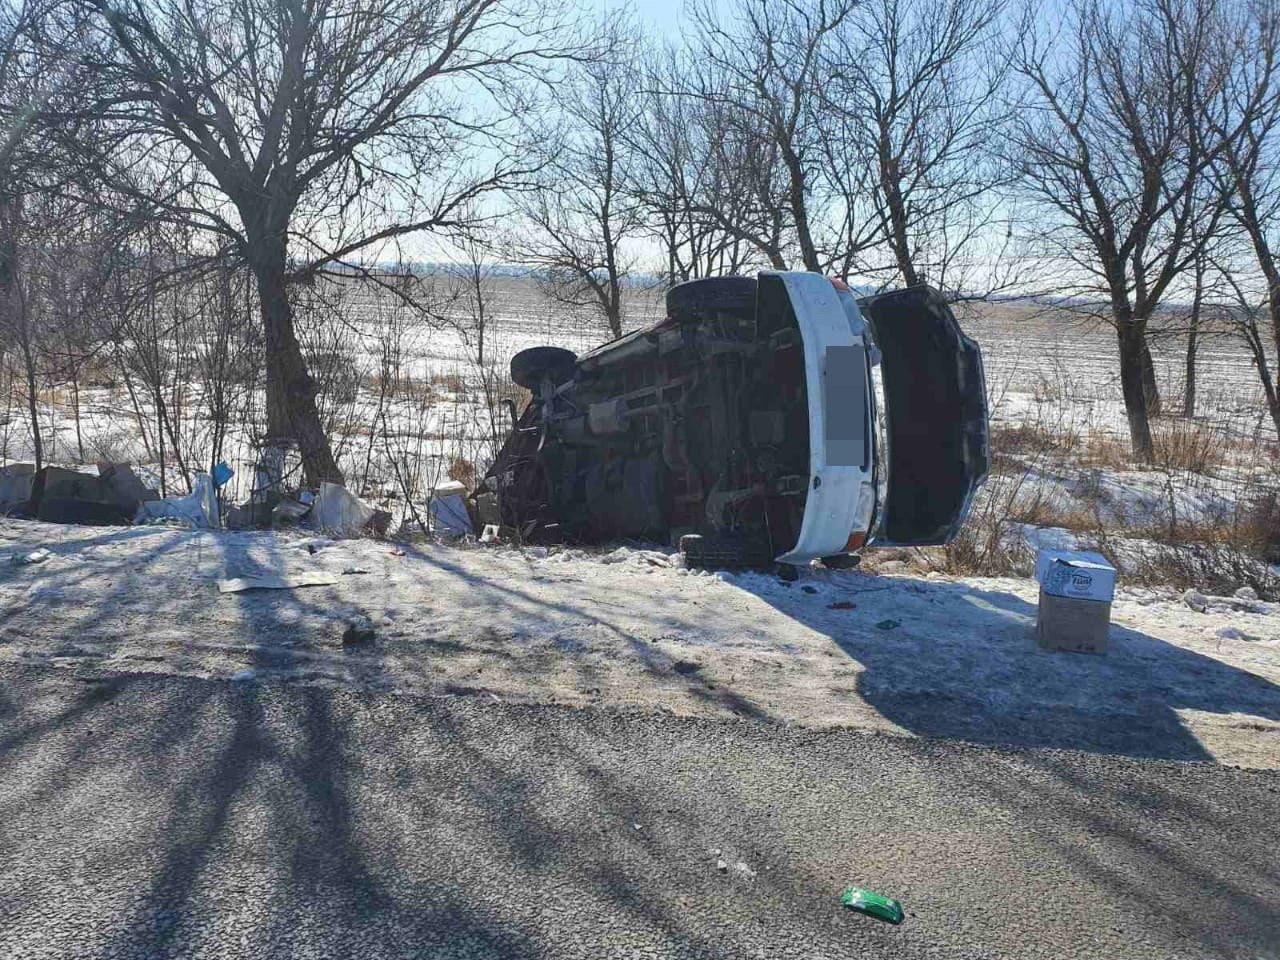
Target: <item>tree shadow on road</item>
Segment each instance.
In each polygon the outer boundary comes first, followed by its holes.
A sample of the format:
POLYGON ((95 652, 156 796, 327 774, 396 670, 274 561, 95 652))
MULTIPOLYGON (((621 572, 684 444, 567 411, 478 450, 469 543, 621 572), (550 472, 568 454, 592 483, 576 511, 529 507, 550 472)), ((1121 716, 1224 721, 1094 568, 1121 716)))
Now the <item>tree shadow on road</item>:
POLYGON ((744 586, 784 614, 825 635, 861 667, 856 692, 892 723, 918 735, 1008 745, 1069 748, 1142 757, 1184 760, 1212 760, 1212 755, 1178 715, 1181 709, 1221 715, 1244 714, 1280 722, 1280 687, 1254 673, 1113 622, 1109 650, 1101 656, 1039 650, 1034 639, 1035 606, 1010 592, 982 589, 960 583, 838 574, 828 580, 840 595, 856 603, 860 595, 876 602, 845 612, 828 609, 832 591, 815 598, 795 590, 781 590, 764 580, 744 578, 744 586))

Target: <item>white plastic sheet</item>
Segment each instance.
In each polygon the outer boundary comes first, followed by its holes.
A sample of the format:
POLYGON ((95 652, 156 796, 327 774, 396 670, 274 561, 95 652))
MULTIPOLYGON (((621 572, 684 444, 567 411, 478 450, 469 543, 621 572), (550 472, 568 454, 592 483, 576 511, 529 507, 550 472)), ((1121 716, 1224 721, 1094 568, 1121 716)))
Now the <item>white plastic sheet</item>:
POLYGON ((316 499, 309 518, 309 524, 321 530, 345 533, 356 533, 367 525, 374 516, 374 509, 362 501, 340 485, 324 481, 321 486, 319 495, 316 499))
POLYGON ((216 489, 210 476, 205 473, 198 473, 195 478, 192 492, 185 497, 146 501, 142 503, 134 520, 135 523, 146 523, 163 519, 175 519, 189 523, 197 528, 215 528, 219 526, 219 513, 216 489))

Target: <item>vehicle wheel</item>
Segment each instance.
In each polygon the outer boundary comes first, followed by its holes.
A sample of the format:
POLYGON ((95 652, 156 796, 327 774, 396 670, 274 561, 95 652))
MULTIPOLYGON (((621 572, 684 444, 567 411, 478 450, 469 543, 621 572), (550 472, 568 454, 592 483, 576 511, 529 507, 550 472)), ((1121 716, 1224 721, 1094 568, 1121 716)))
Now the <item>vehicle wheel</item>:
POLYGON ((572 378, 576 369, 577 357, 571 350, 552 346, 541 346, 526 349, 516 354, 511 360, 510 369, 512 379, 517 385, 536 392, 545 379, 550 379, 554 385, 558 386, 572 378))
POLYGON ((671 288, 665 296, 668 315, 687 313, 699 314, 710 310, 725 311, 754 310, 757 290, 757 281, 755 277, 731 276, 687 281, 671 288))
POLYGON ((839 554, 837 555, 822 557, 821 562, 826 568, 834 570, 850 570, 858 567, 860 563, 861 557, 859 554, 839 554))

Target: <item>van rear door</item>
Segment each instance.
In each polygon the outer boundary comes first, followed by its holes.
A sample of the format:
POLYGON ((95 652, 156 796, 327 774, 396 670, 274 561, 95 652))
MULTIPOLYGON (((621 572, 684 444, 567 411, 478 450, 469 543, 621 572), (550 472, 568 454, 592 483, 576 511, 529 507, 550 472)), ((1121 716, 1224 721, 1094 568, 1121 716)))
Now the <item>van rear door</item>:
POLYGON ((866 298, 858 301, 881 355, 880 372, 883 393, 884 437, 879 468, 884 471, 883 498, 873 544, 917 546, 950 542, 966 516, 972 497, 988 473, 988 416, 982 360, 978 346, 962 332, 948 304, 936 290, 922 285, 866 298))

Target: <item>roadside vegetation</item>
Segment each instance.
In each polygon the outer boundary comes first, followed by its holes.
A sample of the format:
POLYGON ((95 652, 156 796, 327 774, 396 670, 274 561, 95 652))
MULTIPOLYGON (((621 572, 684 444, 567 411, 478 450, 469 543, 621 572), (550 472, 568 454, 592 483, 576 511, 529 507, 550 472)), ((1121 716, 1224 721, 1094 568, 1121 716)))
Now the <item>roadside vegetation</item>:
POLYGON ((959 539, 945 550, 881 555, 881 560, 964 574, 1024 573, 1045 538, 1103 549, 1133 581, 1277 592, 1280 398, 1280 17, 1273 0, 1066 0, 746 0, 691 4, 681 36, 664 38, 623 7, 604 15, 565 1, 458 0, 401 10, 389 0, 143 0, 0 0, 0 462, 131 462, 150 472, 162 494, 187 491, 194 475, 226 459, 238 472, 225 497, 246 498, 260 464, 281 459, 289 490, 335 479, 390 511, 406 533, 420 529, 424 500, 446 479, 471 484, 484 473, 522 398, 506 371, 513 352, 538 341, 582 350, 656 317, 666 288, 689 279, 765 269, 812 269, 869 291, 928 282, 956 305, 989 358, 993 473, 959 539), (1028 330, 1049 323, 1060 355, 1022 356, 1028 330))

